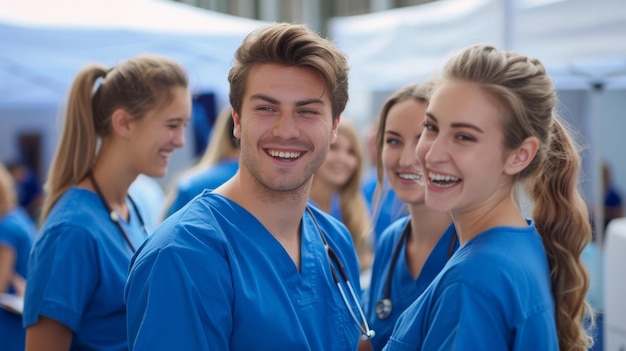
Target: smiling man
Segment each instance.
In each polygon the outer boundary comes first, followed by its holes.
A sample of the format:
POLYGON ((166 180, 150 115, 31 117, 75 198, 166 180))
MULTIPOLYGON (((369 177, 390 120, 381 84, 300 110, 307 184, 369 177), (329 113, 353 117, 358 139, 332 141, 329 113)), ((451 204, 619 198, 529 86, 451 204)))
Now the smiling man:
POLYGON ((206 191, 164 222, 132 259, 130 276, 126 288, 130 348, 136 350, 253 350, 337 350, 356 349, 359 333, 372 334, 367 327, 361 328, 359 303, 352 290, 360 284, 358 263, 349 233, 341 223, 318 210, 306 207, 313 174, 323 162, 331 144, 336 140, 339 120, 348 98, 348 69, 345 56, 331 43, 303 26, 282 23, 262 28, 250 34, 238 49, 229 77, 235 136, 241 143, 239 171, 233 178, 212 192, 206 191), (339 274, 339 288, 333 279, 333 270, 340 273, 345 268, 346 274, 339 274))

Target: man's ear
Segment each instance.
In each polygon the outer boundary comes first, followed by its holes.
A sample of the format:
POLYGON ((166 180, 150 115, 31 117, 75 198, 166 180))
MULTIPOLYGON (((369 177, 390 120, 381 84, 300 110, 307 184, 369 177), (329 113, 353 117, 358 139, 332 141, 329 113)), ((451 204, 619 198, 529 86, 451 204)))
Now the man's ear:
POLYGON ((333 119, 333 123, 331 131, 330 139, 330 143, 333 144, 337 139, 337 134, 340 121, 341 117, 341 114, 339 114, 333 119))
POLYGON ((518 148, 512 151, 508 156, 506 162, 504 172, 510 175, 515 175, 523 170, 531 163, 535 156, 538 150, 539 144, 537 137, 527 137, 518 148))
POLYGON ((127 137, 131 135, 133 127, 133 117, 126 111, 124 109, 118 108, 113 113, 111 118, 112 128, 114 132, 122 136, 127 137))
POLYGON ((241 137, 241 124, 240 117, 234 108, 233 108, 231 113, 233 120, 234 127, 233 128, 233 136, 238 139, 242 138, 241 137))

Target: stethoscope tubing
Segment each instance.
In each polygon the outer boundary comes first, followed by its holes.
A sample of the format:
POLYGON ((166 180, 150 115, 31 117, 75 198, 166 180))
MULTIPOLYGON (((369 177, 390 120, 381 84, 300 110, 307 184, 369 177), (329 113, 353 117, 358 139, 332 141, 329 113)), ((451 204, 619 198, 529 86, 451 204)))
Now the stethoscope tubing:
POLYGON ((382 320, 388 318, 391 314, 393 308, 393 304, 390 298, 390 293, 392 274, 395 268, 396 263, 404 242, 407 240, 410 233, 410 220, 405 226, 400 237, 395 245, 390 263, 390 265, 386 275, 384 290, 383 294, 383 298, 376 303, 375 310, 377 317, 382 320))
POLYGON ((343 301, 347 308, 352 318, 359 328, 364 339, 370 339, 375 336, 375 331, 370 328, 366 318, 344 266, 335 252, 328 243, 323 232, 310 208, 307 205, 306 210, 311 217, 322 240, 330 268, 333 280, 337 286, 343 301), (361 322, 359 319, 351 308, 346 292, 342 286, 336 270, 334 266, 337 266, 353 301, 356 305, 360 316, 361 322))

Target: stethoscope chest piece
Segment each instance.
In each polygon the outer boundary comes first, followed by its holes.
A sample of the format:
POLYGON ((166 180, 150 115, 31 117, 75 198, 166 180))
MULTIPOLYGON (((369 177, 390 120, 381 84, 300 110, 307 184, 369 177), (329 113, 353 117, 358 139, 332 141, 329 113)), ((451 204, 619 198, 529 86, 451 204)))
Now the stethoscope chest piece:
POLYGON ((383 298, 376 303, 375 310, 377 317, 382 320, 387 319, 390 315, 392 311, 392 301, 388 298, 383 298))

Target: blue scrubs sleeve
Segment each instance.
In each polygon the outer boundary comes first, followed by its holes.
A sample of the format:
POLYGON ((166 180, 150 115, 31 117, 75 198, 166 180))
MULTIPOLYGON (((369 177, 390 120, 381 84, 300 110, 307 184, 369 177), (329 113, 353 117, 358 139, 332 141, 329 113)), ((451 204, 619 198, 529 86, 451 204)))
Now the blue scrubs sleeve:
POLYGON ((232 310, 233 290, 229 275, 230 269, 224 255, 214 248, 199 243, 184 247, 169 245, 159 251, 149 251, 148 255, 139 257, 136 262, 131 263, 131 271, 126 287, 127 319, 130 350, 228 350, 232 324, 232 310), (215 258, 208 262, 207 257, 215 258))
POLYGON ((93 277, 99 277, 97 244, 92 236, 80 227, 74 227, 65 223, 64 225, 53 227, 41 237, 40 241, 36 243, 30 256, 23 320, 26 327, 36 323, 41 315, 57 320, 77 332, 85 310, 89 303, 98 283, 93 277))

